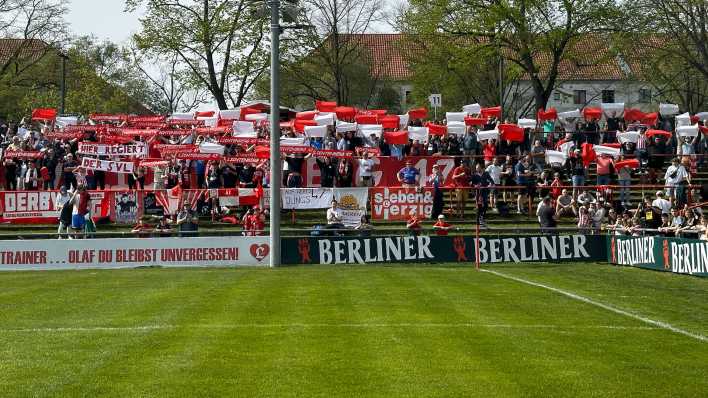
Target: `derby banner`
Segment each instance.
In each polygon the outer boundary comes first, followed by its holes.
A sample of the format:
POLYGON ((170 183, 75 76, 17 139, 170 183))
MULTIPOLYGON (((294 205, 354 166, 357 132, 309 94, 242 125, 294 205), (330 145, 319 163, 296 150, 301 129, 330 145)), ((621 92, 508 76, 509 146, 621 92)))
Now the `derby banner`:
POLYGON ((186 266, 253 266, 269 264, 269 252, 268 237, 218 237, 209 237, 133 239, 129 238, 66 240, 21 240, 3 241, 0 245, 0 270, 94 269, 122 268, 155 265, 171 267, 186 266))
POLYGON ((607 240, 608 261, 613 264, 630 266, 642 268, 697 276, 708 277, 708 242, 694 239, 669 238, 658 236, 639 237, 609 236, 607 240))
MULTIPOLYGON (((458 263, 470 266, 475 264, 476 256, 476 245, 475 238, 470 236, 390 236, 386 237, 357 238, 339 237, 286 238, 282 240, 282 264, 363 264, 389 262, 420 263, 458 263)), ((545 261, 565 261, 576 260, 605 261, 607 257, 605 249, 605 237, 597 235, 546 235, 538 236, 494 237, 479 239, 479 255, 480 263, 487 263, 545 261)))

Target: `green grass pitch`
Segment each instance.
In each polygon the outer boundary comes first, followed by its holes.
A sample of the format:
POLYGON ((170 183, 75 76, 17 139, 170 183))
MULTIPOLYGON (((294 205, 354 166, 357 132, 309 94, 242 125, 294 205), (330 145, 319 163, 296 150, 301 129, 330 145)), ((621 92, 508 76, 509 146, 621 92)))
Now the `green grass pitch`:
POLYGON ((550 265, 501 265, 487 268, 513 277, 553 287, 691 333, 692 337, 537 286, 461 266, 307 266, 272 269, 141 269, 100 271, 0 272, 0 397, 167 397, 217 397, 234 396, 307 397, 540 396, 630 396, 691 397, 704 396, 708 390, 708 342, 700 339, 708 334, 708 280, 657 272, 595 264, 570 263, 550 265))

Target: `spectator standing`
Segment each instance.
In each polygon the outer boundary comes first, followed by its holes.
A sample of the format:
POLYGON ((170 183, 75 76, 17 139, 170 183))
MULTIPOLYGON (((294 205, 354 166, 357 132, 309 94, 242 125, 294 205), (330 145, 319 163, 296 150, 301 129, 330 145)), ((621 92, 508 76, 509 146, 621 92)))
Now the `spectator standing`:
POLYGON ((444 178, 440 170, 439 165, 435 164, 432 169, 432 174, 428 178, 428 184, 433 186, 433 204, 431 214, 431 219, 436 219, 438 215, 442 214, 444 205, 443 202, 443 194, 441 188, 444 183, 444 178))
MULTIPOLYGON (((618 178, 618 182, 620 186, 620 202, 625 208, 630 206, 630 197, 631 175, 631 169, 628 167, 623 167, 617 170, 618 178)), ((623 160, 622 156, 619 160, 623 160)))
POLYGON ((408 219, 406 223, 406 227, 409 231, 409 235, 414 236, 419 236, 422 229, 421 224, 421 220, 415 215, 411 215, 409 219, 408 219))
POLYGON ((358 159, 359 164, 360 186, 367 187, 373 187, 373 174, 374 162, 371 158, 371 154, 367 151, 362 159, 358 159))
POLYGON ((464 212, 466 203, 468 198, 471 178, 471 171, 462 159, 458 165, 452 172, 452 177, 456 195, 455 208, 456 215, 460 218, 464 218, 464 212))
POLYGON ((610 184, 611 180, 612 172, 614 166, 613 160, 611 156, 606 154, 602 154, 596 159, 597 181, 597 186, 605 186, 610 184))
POLYGON ((532 194, 533 187, 529 185, 529 180, 532 176, 532 174, 528 169, 529 165, 528 158, 524 157, 517 163, 514 170, 516 177, 516 183, 520 188, 517 197, 517 213, 522 215, 522 208, 523 210, 522 202, 526 199, 530 198, 532 194))
POLYGON ((673 158, 670 166, 668 167, 664 176, 666 193, 672 203, 676 201, 680 204, 686 203, 686 185, 690 184, 690 175, 687 171, 684 165, 681 164, 679 158, 673 158))
POLYGON ((404 188, 414 188, 418 186, 420 175, 420 171, 412 165, 412 161, 408 160, 405 163, 405 167, 398 171, 397 176, 398 180, 404 188))
POLYGON ((546 196, 542 200, 537 209, 536 215, 537 215, 541 230, 542 233, 547 234, 553 233, 556 226, 556 215, 555 210, 552 205, 550 197, 546 196))
POLYGON ((502 174, 503 170, 499 163, 499 159, 495 157, 491 164, 487 165, 486 171, 492 179, 494 188, 492 191, 490 197, 490 205, 493 209, 496 208, 496 203, 498 196, 499 191, 497 187, 500 187, 502 184, 502 174))

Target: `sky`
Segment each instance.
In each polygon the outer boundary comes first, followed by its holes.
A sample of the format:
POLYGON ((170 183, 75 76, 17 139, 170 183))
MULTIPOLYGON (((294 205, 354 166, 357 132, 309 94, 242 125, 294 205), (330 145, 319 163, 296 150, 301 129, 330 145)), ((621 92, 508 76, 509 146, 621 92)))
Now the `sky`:
POLYGON ((134 13, 128 13, 124 12, 125 0, 69 0, 68 8, 69 12, 65 19, 69 22, 72 33, 76 35, 93 35, 101 39, 107 39, 120 44, 126 43, 132 34, 138 32, 140 27, 140 23, 138 19, 141 14, 139 11, 134 13))

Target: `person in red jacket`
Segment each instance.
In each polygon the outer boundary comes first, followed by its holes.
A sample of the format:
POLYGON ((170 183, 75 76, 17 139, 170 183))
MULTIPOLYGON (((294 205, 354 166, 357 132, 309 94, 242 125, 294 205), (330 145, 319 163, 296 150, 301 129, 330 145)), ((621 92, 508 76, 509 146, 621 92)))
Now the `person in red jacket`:
POLYGON ((407 229, 408 229, 411 236, 419 236, 422 228, 421 225, 421 221, 416 215, 412 215, 408 220, 406 224, 407 229))
POLYGON ((453 226, 445 221, 445 216, 441 214, 441 215, 438 216, 438 220, 433 226, 433 228, 438 236, 447 236, 449 231, 449 230, 453 229, 453 226))

